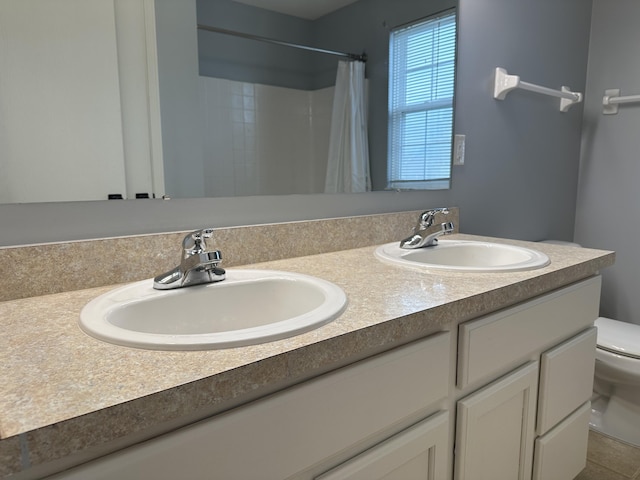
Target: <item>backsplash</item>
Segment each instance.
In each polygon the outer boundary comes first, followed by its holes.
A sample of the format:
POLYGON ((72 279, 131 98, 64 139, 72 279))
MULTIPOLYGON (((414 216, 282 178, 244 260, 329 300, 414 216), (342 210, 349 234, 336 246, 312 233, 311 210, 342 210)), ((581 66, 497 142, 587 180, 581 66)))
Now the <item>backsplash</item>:
MULTIPOLYGON (((177 265, 179 261, 181 241, 186 232, 166 233, 26 246, 0 248, 0 277, 7 279, 0 290, 0 302, 9 300, 130 282, 150 278, 177 265)), ((401 240, 411 233, 421 211, 405 212, 249 226, 221 228, 215 229, 213 245, 222 252, 224 268, 356 248, 401 240)), ((450 208, 449 220, 454 222, 457 233, 459 224, 459 208, 450 208)))

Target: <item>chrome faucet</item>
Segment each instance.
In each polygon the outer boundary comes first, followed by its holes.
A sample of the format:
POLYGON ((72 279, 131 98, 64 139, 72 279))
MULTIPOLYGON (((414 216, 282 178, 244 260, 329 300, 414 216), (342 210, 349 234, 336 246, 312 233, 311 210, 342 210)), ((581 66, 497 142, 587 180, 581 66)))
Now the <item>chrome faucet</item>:
POLYGON ((400 242, 400 247, 406 249, 414 249, 433 246, 437 245, 437 237, 447 234, 453 233, 454 229, 454 223, 449 221, 441 223, 440 229, 428 234, 428 229, 432 226, 437 215, 441 214, 445 215, 449 213, 448 209, 444 208, 438 208, 436 209, 428 210, 422 213, 412 235, 400 242))
POLYGON ((225 279, 225 269, 218 267, 222 259, 220 250, 210 250, 207 245, 207 240, 213 237, 213 229, 209 228, 192 232, 185 236, 182 242, 182 253, 180 265, 169 271, 155 277, 153 288, 162 290, 179 288, 208 283, 218 282, 225 279))

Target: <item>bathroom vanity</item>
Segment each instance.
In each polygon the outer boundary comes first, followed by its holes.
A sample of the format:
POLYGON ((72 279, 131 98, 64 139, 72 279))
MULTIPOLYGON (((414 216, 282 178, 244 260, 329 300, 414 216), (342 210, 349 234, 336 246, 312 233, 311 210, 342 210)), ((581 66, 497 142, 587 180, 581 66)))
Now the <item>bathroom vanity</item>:
MULTIPOLYGON (((343 479, 406 478, 572 479, 584 467, 595 348, 594 320, 598 315, 600 284, 599 270, 613 264, 613 252, 493 239, 546 252, 552 263, 537 270, 506 273, 426 273, 378 262, 372 246, 250 265, 313 275, 341 286, 350 300, 346 311, 332 323, 301 335, 261 345, 201 352, 161 352, 115 346, 87 337, 76 325, 83 304, 114 287, 100 287, 0 303, 0 319, 11 340, 1 372, 10 382, 3 396, 0 423, 1 475, 32 479, 54 474, 56 479, 105 478, 343 479)), ((457 239, 483 239, 458 233, 457 239)))
POLYGON ((593 277, 510 308, 460 324, 459 328, 438 333, 342 368, 184 428, 114 454, 55 477, 60 479, 163 478, 204 478, 245 479, 405 479, 410 478, 451 479, 452 436, 455 440, 455 479, 476 478, 549 480, 574 478, 585 466, 596 334, 592 324, 598 313, 600 277, 593 277))

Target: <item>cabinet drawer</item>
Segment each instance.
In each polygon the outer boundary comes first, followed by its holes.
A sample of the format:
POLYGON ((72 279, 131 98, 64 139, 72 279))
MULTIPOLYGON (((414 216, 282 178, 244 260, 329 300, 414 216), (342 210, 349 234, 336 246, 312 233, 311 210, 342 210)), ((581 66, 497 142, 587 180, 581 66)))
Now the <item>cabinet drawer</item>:
POLYGON ((572 480, 582 471, 586 464, 588 440, 588 428, 591 410, 589 401, 587 402, 565 420, 542 437, 537 438, 535 444, 533 480, 572 480))
POLYGON ((182 478, 219 478, 227 480, 263 480, 287 478, 356 444, 401 424, 407 417, 421 413, 428 414, 432 405, 448 395, 449 383, 450 333, 445 332, 337 370, 219 415, 68 471, 58 478, 68 480, 90 478, 94 480, 152 478, 156 480, 182 478))
POLYGON ((449 431, 448 412, 441 412, 401 432, 387 440, 315 479, 318 480, 405 480, 409 478, 419 480, 442 480, 446 478, 449 459, 448 450, 448 441, 449 431))
POLYGON ((505 373, 527 360, 534 359, 533 354, 556 344, 559 340, 566 339, 592 325, 598 315, 601 279, 596 276, 508 309, 459 325, 459 334, 457 383, 460 388, 486 381, 505 373))
POLYGON ((595 327, 591 327, 586 331, 566 342, 544 353, 541 358, 541 367, 539 391, 537 430, 539 436, 543 434, 589 399, 592 395, 597 331, 595 327))

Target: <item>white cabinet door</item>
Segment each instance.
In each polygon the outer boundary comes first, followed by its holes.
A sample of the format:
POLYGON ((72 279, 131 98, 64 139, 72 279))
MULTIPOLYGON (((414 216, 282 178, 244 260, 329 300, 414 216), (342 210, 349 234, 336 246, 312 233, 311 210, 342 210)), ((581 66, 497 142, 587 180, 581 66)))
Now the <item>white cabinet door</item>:
POLYGON ((533 480, 572 480, 586 467, 586 460, 588 444, 588 426, 591 413, 590 402, 587 402, 544 436, 537 438, 535 444, 535 455, 533 480))
POLYGON ((592 327, 581 334, 544 353, 541 358, 537 426, 537 431, 540 436, 545 433, 585 402, 589 400, 592 394, 594 373, 597 333, 596 328, 592 327))
POLYGON ((455 478, 459 480, 519 480, 531 478, 536 407, 538 372, 538 362, 531 362, 463 399, 458 402, 457 414, 455 478))
POLYGON ((446 479, 449 458, 448 445, 448 433, 449 429, 448 412, 440 412, 409 428, 326 473, 316 478, 316 480, 442 480, 446 479))

